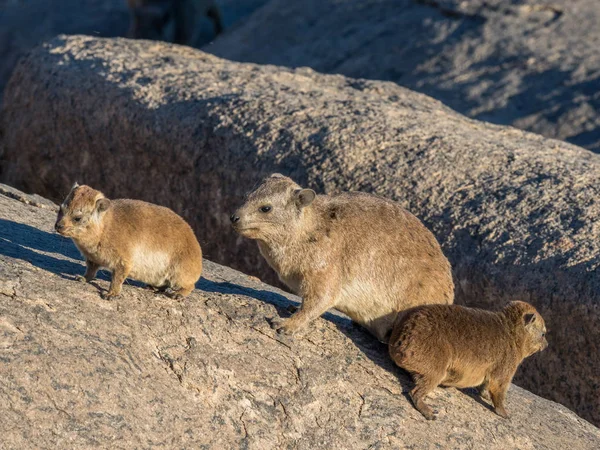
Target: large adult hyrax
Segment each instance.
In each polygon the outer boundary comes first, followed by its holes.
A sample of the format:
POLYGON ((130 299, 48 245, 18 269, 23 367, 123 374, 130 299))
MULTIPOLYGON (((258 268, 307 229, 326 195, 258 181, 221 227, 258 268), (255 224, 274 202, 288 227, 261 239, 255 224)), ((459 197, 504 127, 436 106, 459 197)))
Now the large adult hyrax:
POLYGON ((221 34, 223 26, 218 6, 214 0, 127 0, 131 16, 130 28, 127 36, 131 38, 161 40, 196 47, 203 45, 202 38, 203 34, 202 23, 205 18, 209 19, 212 23, 215 35, 221 34))
POLYGON ((170 209, 137 200, 124 199, 110 200, 100 192, 84 185, 79 186, 76 182, 60 208, 55 228, 62 235, 71 238, 86 260, 86 273, 80 280, 90 282, 100 268, 106 268, 113 273, 109 291, 102 297, 109 298, 119 295, 124 281, 127 277, 140 281, 176 297, 187 296, 193 289, 202 272, 202 254, 200 246, 191 228, 183 219, 170 209))
POLYGON ((257 241, 261 254, 289 288, 302 297, 302 306, 291 318, 274 323, 280 332, 294 333, 331 308, 335 308, 366 328, 381 341, 386 342, 398 311, 421 304, 440 303, 452 303, 454 290, 450 266, 433 234, 414 216, 392 201, 365 193, 344 193, 332 196, 315 194, 313 190, 302 188, 289 178, 275 173, 264 180, 258 188, 248 195, 245 204, 230 217, 235 230, 243 236, 257 241))
POLYGON ((424 401, 427 394, 439 385, 462 388, 478 387, 483 398, 491 397, 496 413, 507 419, 508 414, 504 406, 505 396, 515 372, 523 359, 547 347, 545 322, 533 306, 522 301, 512 301, 499 313, 455 305, 423 305, 399 314, 389 342, 389 353, 397 364, 412 374, 415 385, 409 394, 416 408, 428 419, 435 419, 435 414, 424 401))

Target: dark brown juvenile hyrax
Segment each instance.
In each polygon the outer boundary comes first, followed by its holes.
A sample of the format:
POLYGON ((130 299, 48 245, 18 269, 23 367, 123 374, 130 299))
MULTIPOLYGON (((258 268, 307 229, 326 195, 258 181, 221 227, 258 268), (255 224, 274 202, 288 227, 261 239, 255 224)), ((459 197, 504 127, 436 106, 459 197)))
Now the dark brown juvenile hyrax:
POLYGON ((355 192, 331 196, 317 195, 311 189, 303 189, 289 178, 276 173, 264 180, 262 184, 249 195, 244 205, 230 217, 234 227, 242 236, 257 240, 260 252, 284 283, 303 298, 301 309, 288 319, 274 322, 280 331, 294 333, 331 308, 337 309, 365 327, 381 341, 386 343, 398 311, 422 304, 452 303, 454 291, 450 265, 432 233, 414 216, 392 201, 373 195, 355 192))
POLYGON ((389 344, 390 355, 397 364, 412 374, 416 386, 409 392, 416 408, 428 419, 435 419, 435 414, 424 401, 427 394, 439 385, 462 388, 477 387, 483 398, 491 397, 496 413, 507 419, 508 414, 504 406, 505 396, 513 376, 523 359, 547 347, 545 322, 533 306, 522 301, 512 301, 499 313, 453 305, 426 305, 417 307, 400 314, 394 327, 389 344))
POLYGON ((131 15, 131 22, 128 37, 132 38, 160 40, 197 47, 204 44, 202 34, 202 23, 204 18, 211 19, 215 34, 221 33, 223 29, 222 21, 218 7, 214 0, 127 0, 131 15))
POLYGON ((86 260, 87 271, 79 280, 90 282, 102 266, 113 272, 109 291, 103 297, 108 298, 120 295, 123 282, 128 277, 140 281, 177 297, 187 296, 193 289, 201 274, 202 268, 202 254, 200 246, 190 226, 179 216, 170 209, 141 201, 125 199, 109 200, 100 192, 89 187, 75 184, 60 208, 55 227, 57 232, 72 239, 86 260))

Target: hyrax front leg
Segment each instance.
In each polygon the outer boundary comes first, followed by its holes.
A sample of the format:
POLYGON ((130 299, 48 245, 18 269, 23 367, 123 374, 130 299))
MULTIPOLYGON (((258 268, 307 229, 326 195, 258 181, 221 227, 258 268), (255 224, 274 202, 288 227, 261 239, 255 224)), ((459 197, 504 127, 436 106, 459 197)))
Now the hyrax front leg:
POLYGON ((86 259, 86 271, 84 275, 77 275, 76 278, 78 281, 85 282, 91 282, 95 277, 100 267, 99 265, 93 262, 88 259, 87 261, 86 259))
POLYGON ((110 287, 108 292, 103 295, 103 298, 107 300, 111 298, 115 297, 119 295, 121 291, 123 283, 129 274, 131 270, 131 265, 126 263, 119 263, 114 269, 112 273, 112 277, 110 287))
POLYGON ((489 385, 489 390, 490 394, 494 407, 494 411, 499 415, 504 418, 509 418, 509 415, 504 406, 504 403, 510 382, 510 380, 505 380, 491 379, 489 385))
POLYGON ((280 333, 288 334, 292 334, 306 327, 309 323, 323 314, 335 305, 335 298, 332 294, 332 289, 327 290, 319 287, 305 289, 301 307, 289 319, 277 319, 272 322, 272 326, 280 333))

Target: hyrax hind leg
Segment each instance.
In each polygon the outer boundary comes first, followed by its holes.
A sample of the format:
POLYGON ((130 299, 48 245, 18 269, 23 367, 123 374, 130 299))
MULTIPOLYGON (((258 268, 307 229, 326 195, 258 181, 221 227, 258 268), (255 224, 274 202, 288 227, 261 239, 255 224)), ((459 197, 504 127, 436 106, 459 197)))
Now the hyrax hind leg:
POLYGON ((477 387, 478 392, 481 398, 485 399, 486 400, 491 400, 491 397, 489 389, 489 379, 486 377, 481 385, 477 387))
POLYGON ((429 407, 424 401, 427 395, 441 383, 444 377, 444 373, 433 373, 428 375, 420 374, 413 374, 413 378, 415 385, 409 394, 416 409, 428 420, 435 420, 436 416, 436 412, 429 407))

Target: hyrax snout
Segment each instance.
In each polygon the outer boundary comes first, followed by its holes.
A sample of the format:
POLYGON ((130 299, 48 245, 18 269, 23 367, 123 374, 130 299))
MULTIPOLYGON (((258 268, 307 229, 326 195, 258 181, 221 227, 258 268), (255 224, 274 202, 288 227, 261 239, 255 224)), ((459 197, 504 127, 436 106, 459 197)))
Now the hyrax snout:
POLYGON ((244 204, 230 217, 234 229, 243 236, 257 241, 260 252, 286 285, 302 297, 302 306, 291 318, 274 323, 280 332, 294 333, 331 308, 335 308, 365 327, 383 342, 387 342, 397 312, 421 304, 452 303, 454 290, 450 266, 434 236, 417 218, 392 201, 365 193, 344 193, 337 195, 317 195, 312 189, 304 189, 289 178, 276 173, 264 180, 260 186, 248 195, 244 204))
POLYGON ((426 395, 440 385, 462 388, 477 387, 483 398, 491 397, 495 412, 506 419, 508 414, 504 406, 505 396, 515 372, 523 359, 547 347, 545 322, 533 306, 522 301, 513 301, 498 313, 455 305, 422 305, 399 314, 389 344, 389 352, 393 360, 412 375, 415 385, 409 394, 416 408, 428 419, 435 419, 434 411, 424 402, 426 395))
POLYGON ((109 298, 120 294, 123 283, 127 277, 140 281, 177 297, 187 296, 193 289, 201 274, 202 268, 202 254, 200 246, 190 226, 179 216, 170 209, 141 201, 125 199, 109 200, 100 192, 88 186, 75 184, 60 208, 55 227, 57 232, 72 239, 86 260, 86 273, 80 280, 90 282, 101 267, 112 271, 112 279, 109 290, 103 298, 109 298))

